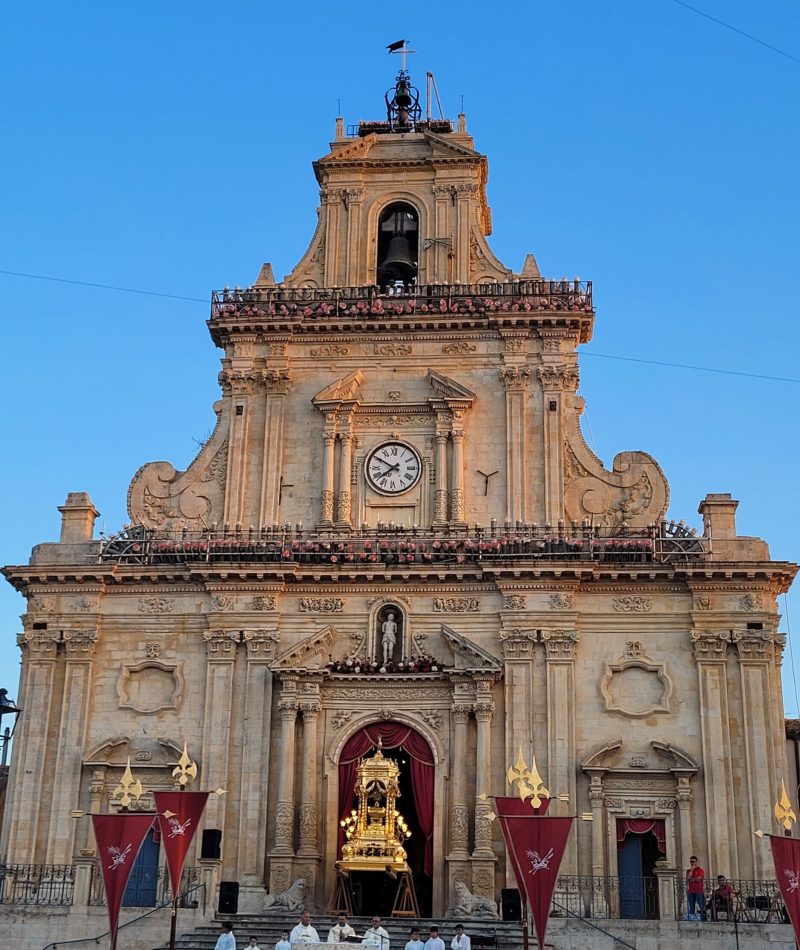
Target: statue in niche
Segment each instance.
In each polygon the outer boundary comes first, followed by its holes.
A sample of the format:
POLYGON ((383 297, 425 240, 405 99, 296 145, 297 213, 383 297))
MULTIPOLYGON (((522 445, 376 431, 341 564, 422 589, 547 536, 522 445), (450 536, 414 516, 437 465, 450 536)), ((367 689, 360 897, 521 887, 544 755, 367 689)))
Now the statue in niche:
POLYGON ((394 605, 387 605, 379 611, 376 620, 376 646, 375 653, 379 655, 378 642, 382 650, 382 660, 384 665, 392 661, 396 662, 402 659, 398 653, 402 651, 402 614, 394 605), (398 652, 398 642, 401 646, 401 650, 398 652))

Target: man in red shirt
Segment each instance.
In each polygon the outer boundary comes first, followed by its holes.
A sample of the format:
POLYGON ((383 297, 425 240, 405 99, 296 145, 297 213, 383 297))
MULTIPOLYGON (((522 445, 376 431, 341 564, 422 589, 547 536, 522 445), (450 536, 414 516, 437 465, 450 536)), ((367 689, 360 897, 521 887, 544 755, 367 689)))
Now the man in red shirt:
POLYGON ((686 881, 688 900, 688 919, 705 919, 705 903, 704 882, 705 874, 704 869, 700 867, 696 856, 690 856, 690 866, 686 873, 686 881))

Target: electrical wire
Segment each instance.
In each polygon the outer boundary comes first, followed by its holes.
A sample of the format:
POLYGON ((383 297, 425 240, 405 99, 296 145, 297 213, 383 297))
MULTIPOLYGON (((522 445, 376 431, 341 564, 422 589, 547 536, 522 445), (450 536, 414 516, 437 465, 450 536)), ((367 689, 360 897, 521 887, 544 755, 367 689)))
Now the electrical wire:
MULTIPOLYGON (((653 365, 702 372, 737 376, 772 381, 800 384, 800 378, 775 376, 720 368, 654 360, 588 351, 583 351, 580 357, 592 357, 653 365)), ((107 290, 202 303, 208 303, 210 299, 189 296, 85 281, 0 269, 0 275, 12 276, 35 280, 39 280, 107 290)))
POLYGON ((673 2, 693 12, 698 15, 707 19, 760 45, 796 63, 800 63, 800 58, 766 42, 753 35, 711 15, 685 2, 685 0, 673 0, 673 2))

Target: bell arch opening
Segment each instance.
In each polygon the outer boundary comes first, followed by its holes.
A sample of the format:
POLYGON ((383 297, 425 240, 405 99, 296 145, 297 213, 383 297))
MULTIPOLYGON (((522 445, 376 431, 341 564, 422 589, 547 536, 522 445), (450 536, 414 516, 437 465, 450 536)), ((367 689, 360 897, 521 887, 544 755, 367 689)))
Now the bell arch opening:
MULTIPOLYGON (((400 765, 398 807, 411 833, 404 843, 408 864, 412 873, 421 915, 430 917, 432 903, 435 761, 433 750, 423 735, 404 723, 387 720, 364 726, 352 735, 342 749, 339 759, 339 818, 342 823, 356 807, 357 800, 356 789, 359 760, 374 754, 380 744, 383 755, 396 761, 400 765)), ((350 874, 356 913, 378 914, 390 916, 398 883, 389 875, 371 871, 363 871, 350 874)), ((340 823, 336 859, 341 860, 343 846, 346 840, 344 830, 340 823)))
POLYGON ((414 285, 417 281, 419 253, 419 216, 415 208, 407 202, 393 202, 384 208, 379 216, 378 223, 376 272, 378 285, 384 290, 400 292, 414 285))

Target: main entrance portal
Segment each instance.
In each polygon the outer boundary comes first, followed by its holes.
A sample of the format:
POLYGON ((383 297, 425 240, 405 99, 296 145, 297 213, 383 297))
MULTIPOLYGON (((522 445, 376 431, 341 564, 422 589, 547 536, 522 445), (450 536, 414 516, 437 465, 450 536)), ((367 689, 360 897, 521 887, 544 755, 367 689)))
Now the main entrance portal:
MULTIPOLYGON (((394 759, 400 765, 398 807, 412 833, 405 843, 408 863, 412 872, 421 914, 426 917, 431 915, 433 839, 434 760, 432 750, 423 736, 409 726, 389 720, 368 725, 353 735, 344 746, 339 761, 339 815, 342 820, 350 814, 356 803, 355 787, 359 760, 375 751, 380 741, 384 754, 394 759)), ((360 914, 390 916, 398 884, 389 875, 378 872, 357 872, 351 877, 355 913, 360 914)), ((341 858, 345 835, 340 825, 337 857, 341 858)))

